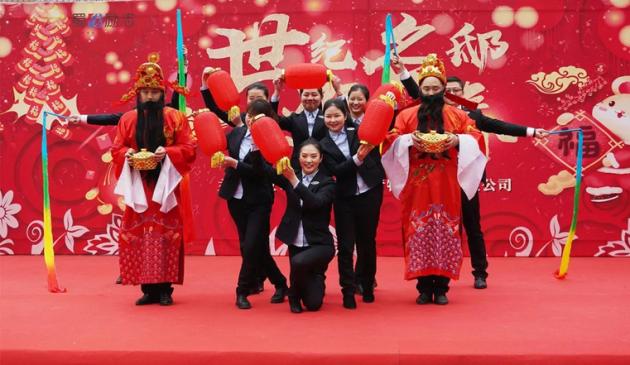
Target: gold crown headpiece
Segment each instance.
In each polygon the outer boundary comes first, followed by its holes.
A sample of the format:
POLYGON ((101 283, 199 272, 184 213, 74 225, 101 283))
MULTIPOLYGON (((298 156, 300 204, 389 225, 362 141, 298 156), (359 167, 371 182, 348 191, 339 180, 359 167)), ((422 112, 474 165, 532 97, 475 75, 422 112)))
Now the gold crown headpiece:
POLYGON ((440 59, 438 59, 436 53, 431 53, 425 57, 423 61, 421 66, 417 70, 419 76, 418 83, 421 83, 424 78, 431 76, 438 78, 444 84, 446 84, 446 74, 444 64, 440 59))
MULTIPOLYGON (((164 75, 162 70, 158 63, 159 61, 159 55, 157 52, 153 52, 148 55, 148 61, 140 65, 137 70, 134 79, 134 83, 132 89, 124 95, 121 99, 122 102, 126 102, 136 97, 140 89, 146 88, 159 89, 164 91, 167 83, 164 79, 164 75)), ((182 95, 188 95, 189 91, 184 88, 179 86, 176 81, 167 84, 182 95)))

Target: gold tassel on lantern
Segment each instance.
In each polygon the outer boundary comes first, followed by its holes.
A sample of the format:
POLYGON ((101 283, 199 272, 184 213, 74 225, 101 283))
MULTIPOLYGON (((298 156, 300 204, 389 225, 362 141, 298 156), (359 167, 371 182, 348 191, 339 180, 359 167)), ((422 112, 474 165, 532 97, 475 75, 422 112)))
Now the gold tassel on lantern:
POLYGON ((236 117, 240 116, 240 109, 239 107, 235 105, 230 108, 228 112, 228 119, 230 122, 234 120, 236 117))
POLYGON ((215 152, 211 158, 211 168, 217 168, 221 167, 225 159, 225 155, 221 151, 215 152))
POLYGON ((333 70, 327 69, 326 73, 331 89, 333 89, 334 91, 333 80, 334 75, 332 71, 333 70))
POLYGON ((280 175, 289 167, 290 163, 290 161, 288 157, 283 157, 283 158, 279 160, 276 164, 276 171, 278 175, 280 175))

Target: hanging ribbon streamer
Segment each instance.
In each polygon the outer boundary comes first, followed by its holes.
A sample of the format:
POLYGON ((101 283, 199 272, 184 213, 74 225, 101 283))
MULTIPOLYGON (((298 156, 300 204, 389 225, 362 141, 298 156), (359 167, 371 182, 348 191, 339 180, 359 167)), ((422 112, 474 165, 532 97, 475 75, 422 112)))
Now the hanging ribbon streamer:
MULTIPOLYGON (((188 173, 183 176, 180 184, 180 188, 182 209, 182 217, 184 224, 184 229, 183 234, 185 243, 190 242, 194 239, 194 230, 192 214, 191 192, 190 185, 190 176, 188 173)), ((177 37, 176 42, 178 62, 178 81, 180 86, 184 88, 186 84, 186 73, 185 66, 186 62, 184 52, 184 43, 182 21, 181 10, 177 9, 176 13, 177 23, 177 37)), ((180 94, 178 100, 178 110, 186 116, 186 102, 185 95, 180 94)))
POLYGON ((551 134, 560 134, 577 132, 578 137, 578 141, 576 161, 576 180, 574 194, 573 210, 571 224, 566 243, 563 249, 562 256, 559 269, 554 274, 557 279, 564 279, 567 275, 572 245, 575 235, 577 223, 581 189, 582 170, 583 150, 583 131, 579 128, 574 129, 560 130, 549 132, 551 134))
MULTIPOLYGON (((391 49, 393 46, 394 53, 397 58, 398 56, 393 30, 392 19, 391 13, 388 13, 386 17, 385 24, 385 36, 386 34, 384 60, 381 84, 385 84, 390 82, 390 76, 391 54, 391 49)), ((379 146, 379 151, 382 155, 383 149, 383 142, 379 146)))
MULTIPOLYGON (((394 40, 393 27, 392 25, 391 14, 388 13, 386 17, 385 24, 385 37, 386 35, 385 44, 385 50, 383 68, 381 83, 383 84, 391 82, 390 81, 391 47, 394 40)), ((395 50, 395 44, 394 47, 395 50)))
POLYGON ((43 227, 44 249, 44 257, 47 270, 48 282, 48 290, 53 293, 62 293, 66 292, 66 288, 60 288, 57 281, 54 257, 53 235, 52 228, 50 202, 49 187, 48 162, 47 137, 47 131, 46 126, 48 114, 65 120, 67 117, 43 111, 42 132, 41 153, 42 163, 43 191, 43 227))
MULTIPOLYGON (((183 32, 181 14, 181 10, 178 8, 176 13, 177 19, 177 37, 176 41, 178 62, 178 78, 179 86, 184 87, 186 86, 185 64, 184 51, 183 36, 183 32)), ((179 95, 179 103, 178 108, 182 113, 186 114, 186 101, 184 95, 179 95)))

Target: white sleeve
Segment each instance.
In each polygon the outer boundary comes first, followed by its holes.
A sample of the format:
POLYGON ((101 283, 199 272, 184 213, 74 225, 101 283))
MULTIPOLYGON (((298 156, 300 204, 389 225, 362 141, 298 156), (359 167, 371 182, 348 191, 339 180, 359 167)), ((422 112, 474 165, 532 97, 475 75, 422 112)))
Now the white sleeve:
POLYGON ((408 79, 412 76, 406 68, 401 72, 399 77, 401 81, 408 79))

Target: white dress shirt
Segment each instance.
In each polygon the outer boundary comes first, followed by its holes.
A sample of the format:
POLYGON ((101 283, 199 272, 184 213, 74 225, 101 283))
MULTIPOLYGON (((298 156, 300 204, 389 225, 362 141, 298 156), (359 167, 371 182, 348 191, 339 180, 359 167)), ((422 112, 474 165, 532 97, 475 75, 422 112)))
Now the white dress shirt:
MULTIPOLYGON (((356 154, 353 156, 350 155, 350 149, 346 131, 343 127, 339 132, 328 131, 330 136, 342 153, 346 158, 352 158, 356 166, 361 166, 363 163, 363 161, 359 160, 356 154)), ((362 194, 370 189, 362 178, 359 173, 356 174, 357 180, 357 192, 354 194, 357 195, 362 194)))
POLYGON ((318 109, 316 109, 316 110, 312 112, 304 110, 305 115, 307 119, 308 131, 309 137, 312 136, 312 132, 314 128, 315 123, 318 113, 318 109))
MULTIPOLYGON (((238 162, 242 161, 252 149, 256 145, 254 145, 250 130, 247 129, 246 133, 242 140, 239 151, 238 162)), ((238 185, 233 197, 237 199, 242 199, 243 195, 243 187, 240 178, 238 185)))
MULTIPOLYGON (((304 232, 302 220, 300 220, 296 237, 295 241, 293 243, 294 246, 299 247, 305 247, 309 246, 306 238, 304 232)), ((304 186, 308 187, 316 174, 318 170, 317 170, 311 174, 307 175, 303 175, 301 182, 304 186)), ((294 185, 294 189, 301 183, 299 182, 294 185)), ((300 205, 302 206, 303 202, 300 198, 300 205)))

